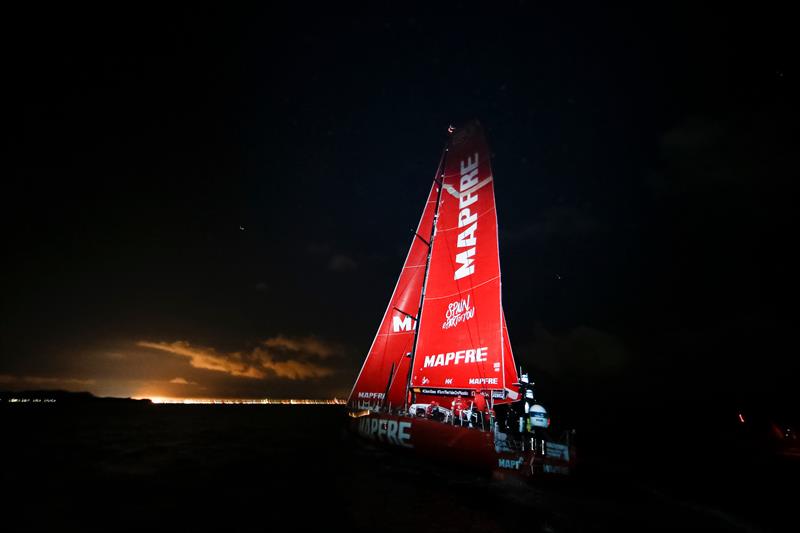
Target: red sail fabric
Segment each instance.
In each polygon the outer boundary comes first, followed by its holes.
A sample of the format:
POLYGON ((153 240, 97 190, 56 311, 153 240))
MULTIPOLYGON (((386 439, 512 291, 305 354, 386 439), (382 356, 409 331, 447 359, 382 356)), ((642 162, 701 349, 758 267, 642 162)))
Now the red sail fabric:
POLYGON ((448 148, 439 210, 412 374, 412 385, 419 394, 454 394, 469 390, 501 390, 505 389, 502 324, 501 291, 496 210, 489 151, 480 124, 474 123, 454 133, 448 148))
POLYGON ((493 399, 495 404, 504 403, 509 403, 515 401, 519 398, 518 388, 512 384, 519 382, 518 374, 509 336, 504 311, 502 320, 503 326, 503 334, 504 360, 503 364, 505 380, 505 392, 501 391, 499 396, 493 399))
MULTIPOLYGON (((428 245, 414 235, 412 243, 397 283, 371 347, 348 400, 348 405, 354 408, 376 408, 382 405, 401 406, 405 399, 409 357, 413 344, 415 322, 410 316, 417 316, 428 250, 428 245)), ((428 240, 431 233, 437 193, 437 185, 433 184, 417 229, 417 234, 428 240)))

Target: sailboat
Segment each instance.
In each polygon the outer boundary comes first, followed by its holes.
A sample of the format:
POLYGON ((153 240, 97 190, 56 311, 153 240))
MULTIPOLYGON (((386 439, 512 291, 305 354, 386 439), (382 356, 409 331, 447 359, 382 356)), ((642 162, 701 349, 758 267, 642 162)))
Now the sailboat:
POLYGON ((548 412, 536 401, 533 382, 516 367, 503 308, 495 195, 489 150, 482 127, 476 120, 458 129, 448 127, 448 137, 428 196, 398 280, 375 337, 347 401, 352 430, 364 438, 390 446, 492 472, 507 472, 525 476, 570 473, 575 463, 570 431, 554 439, 548 412))

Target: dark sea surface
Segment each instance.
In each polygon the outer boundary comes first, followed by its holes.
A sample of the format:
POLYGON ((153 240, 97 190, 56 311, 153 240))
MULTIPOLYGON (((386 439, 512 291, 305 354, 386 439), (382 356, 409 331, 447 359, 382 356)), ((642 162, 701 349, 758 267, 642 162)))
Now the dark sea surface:
POLYGON ((589 449, 583 471, 567 482, 518 483, 433 463, 361 442, 346 431, 346 415, 339 406, 133 405, 5 405, 0 408, 2 427, 2 530, 103 531, 160 529, 250 531, 329 530, 340 527, 358 531, 670 531, 683 530, 728 531, 797 530, 793 508, 797 493, 796 463, 751 462, 725 453, 714 461, 674 459, 663 450, 631 454, 628 462, 604 461, 597 445, 589 449))

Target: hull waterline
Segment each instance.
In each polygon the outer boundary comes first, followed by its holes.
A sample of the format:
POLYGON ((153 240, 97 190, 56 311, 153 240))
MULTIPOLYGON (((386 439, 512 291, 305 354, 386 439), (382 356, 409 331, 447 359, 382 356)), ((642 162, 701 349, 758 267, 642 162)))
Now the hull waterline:
POLYGON ((473 470, 488 473, 511 474, 525 478, 532 478, 551 475, 569 475, 574 469, 574 449, 567 443, 557 443, 541 439, 535 439, 534 449, 522 449, 522 443, 502 433, 448 424, 424 418, 362 411, 359 415, 351 415, 350 430, 362 438, 391 448, 407 450, 425 458, 463 466, 473 470))

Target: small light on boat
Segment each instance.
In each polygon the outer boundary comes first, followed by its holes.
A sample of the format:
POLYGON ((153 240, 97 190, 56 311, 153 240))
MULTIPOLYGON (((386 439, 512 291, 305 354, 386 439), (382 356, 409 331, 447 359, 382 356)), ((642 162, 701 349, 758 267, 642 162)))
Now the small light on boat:
POLYGON ((738 417, 741 423, 745 423, 745 421, 742 414, 740 413, 739 412, 738 417))

